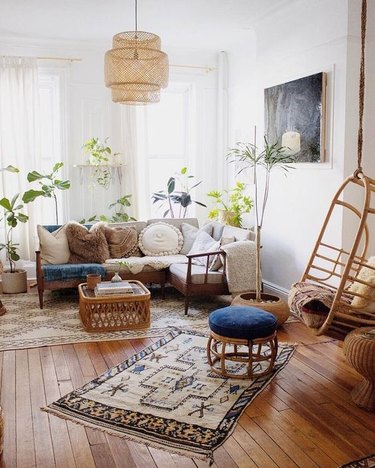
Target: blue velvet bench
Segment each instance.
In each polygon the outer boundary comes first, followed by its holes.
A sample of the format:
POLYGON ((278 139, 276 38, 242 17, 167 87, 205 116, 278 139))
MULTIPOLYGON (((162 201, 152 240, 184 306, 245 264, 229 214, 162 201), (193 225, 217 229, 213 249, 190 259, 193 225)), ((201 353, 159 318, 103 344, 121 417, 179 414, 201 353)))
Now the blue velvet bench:
POLYGON ((277 328, 277 319, 270 313, 254 307, 246 306, 229 306, 213 311, 209 317, 210 335, 207 346, 207 352, 208 362, 211 367, 212 372, 220 376, 239 379, 251 379, 268 374, 273 370, 278 347, 276 328, 277 328))

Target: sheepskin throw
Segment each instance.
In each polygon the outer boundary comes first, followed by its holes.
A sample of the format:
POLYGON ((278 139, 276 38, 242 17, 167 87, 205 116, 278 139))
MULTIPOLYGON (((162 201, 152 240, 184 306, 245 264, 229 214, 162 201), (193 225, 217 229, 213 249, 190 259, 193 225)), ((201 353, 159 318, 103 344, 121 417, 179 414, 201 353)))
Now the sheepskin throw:
POLYGON ((140 252, 138 246, 138 233, 134 227, 119 227, 113 228, 105 225, 104 230, 108 245, 111 258, 125 258, 133 256, 139 256, 140 252))
POLYGON ((85 227, 77 223, 68 223, 66 230, 70 252, 69 263, 104 263, 110 256, 108 245, 104 231, 104 227, 103 223, 98 223, 92 226, 89 230, 85 227))

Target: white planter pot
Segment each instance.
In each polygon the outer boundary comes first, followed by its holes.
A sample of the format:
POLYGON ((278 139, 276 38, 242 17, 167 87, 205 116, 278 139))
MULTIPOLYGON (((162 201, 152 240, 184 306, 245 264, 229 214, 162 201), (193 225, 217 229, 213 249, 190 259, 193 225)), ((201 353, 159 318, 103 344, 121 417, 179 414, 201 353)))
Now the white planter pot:
POLYGON ((27 292, 27 272, 24 270, 16 270, 15 272, 5 271, 2 274, 2 289, 3 293, 10 293, 8 294, 16 293, 20 293, 27 292))

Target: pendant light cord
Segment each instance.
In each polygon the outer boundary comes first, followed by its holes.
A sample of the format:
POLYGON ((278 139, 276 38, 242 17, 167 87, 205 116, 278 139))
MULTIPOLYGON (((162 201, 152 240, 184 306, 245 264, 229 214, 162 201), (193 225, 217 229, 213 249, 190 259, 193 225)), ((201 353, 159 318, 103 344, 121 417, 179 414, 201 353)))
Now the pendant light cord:
POLYGON ((363 124, 364 104, 365 82, 365 41, 366 35, 367 13, 367 0, 362 0, 361 23, 361 54, 360 69, 359 92, 359 127, 358 131, 357 156, 357 170, 355 171, 355 175, 358 176, 362 173, 362 160, 363 138, 363 124))

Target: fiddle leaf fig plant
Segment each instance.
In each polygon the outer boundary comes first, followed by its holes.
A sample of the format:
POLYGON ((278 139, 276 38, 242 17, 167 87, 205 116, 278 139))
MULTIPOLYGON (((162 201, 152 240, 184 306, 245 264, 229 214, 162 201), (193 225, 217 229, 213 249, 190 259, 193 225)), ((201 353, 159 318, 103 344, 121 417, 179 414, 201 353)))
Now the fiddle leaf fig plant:
POLYGON ((190 187, 189 184, 190 179, 194 178, 193 174, 189 176, 187 167, 183 167, 180 171, 180 173, 173 176, 168 179, 166 190, 161 190, 152 194, 153 204, 158 203, 163 206, 165 205, 167 209, 163 214, 164 218, 168 216, 172 218, 178 217, 179 218, 186 218, 188 207, 194 203, 203 207, 207 206, 201 202, 192 199, 191 194, 192 190, 201 184, 201 181, 194 184, 190 187), (180 190, 176 190, 176 185, 179 184, 180 190), (175 211, 177 207, 178 212, 175 211))
MULTIPOLYGON (((5 217, 6 223, 6 227, 5 242, 0 243, 0 250, 5 249, 7 261, 9 262, 10 272, 12 273, 16 271, 16 263, 20 258, 18 251, 19 243, 13 242, 13 232, 19 223, 26 223, 29 219, 27 215, 22 212, 24 205, 19 200, 20 194, 18 193, 11 198, 3 197, 0 201, 0 205, 3 209, 3 220, 5 217)), ((12 166, 8 166, 5 168, 1 168, 0 172, 6 171, 16 173, 20 170, 12 166)))
POLYGON ((26 179, 30 182, 38 182, 39 186, 39 190, 31 189, 25 192, 22 198, 24 203, 30 203, 40 196, 49 198, 53 198, 55 206, 55 210, 56 224, 59 224, 58 211, 58 205, 56 191, 59 190, 68 190, 71 184, 69 180, 62 180, 56 175, 63 166, 63 162, 58 162, 53 166, 51 174, 42 174, 36 171, 29 172, 26 179))

